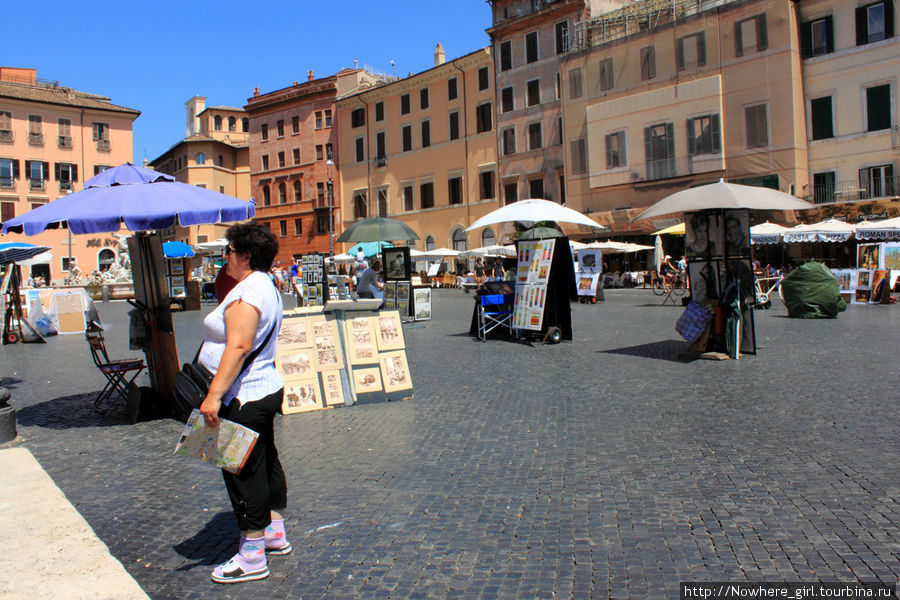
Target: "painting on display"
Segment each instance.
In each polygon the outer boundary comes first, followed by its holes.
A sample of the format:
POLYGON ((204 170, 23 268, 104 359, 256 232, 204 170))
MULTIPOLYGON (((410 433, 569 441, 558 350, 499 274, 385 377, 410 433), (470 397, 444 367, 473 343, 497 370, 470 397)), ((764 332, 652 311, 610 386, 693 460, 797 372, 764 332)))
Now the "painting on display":
POLYGON ((170 271, 170 275, 182 275, 184 272, 184 264, 182 259, 178 259, 169 261, 170 271))
POLYGON ((724 262, 725 271, 723 280, 726 286, 735 281, 739 283, 739 291, 745 303, 752 303, 755 299, 756 294, 755 285, 755 279, 750 258, 744 259, 729 259, 724 262))
POLYGON ((397 283, 397 295, 396 295, 398 302, 403 301, 408 302, 410 297, 410 292, 411 286, 410 282, 406 281, 401 281, 397 283))
POLYGON ((396 248, 384 248, 382 251, 385 281, 389 281, 410 280, 411 274, 410 248, 406 247, 398 247, 396 248))
POLYGON ((716 302, 719 296, 718 277, 718 261, 704 261, 698 261, 690 262, 688 267, 689 278, 691 291, 691 298, 698 303, 706 305, 716 302))
POLYGON ((865 270, 858 270, 858 276, 857 287, 862 288, 870 288, 871 282, 871 271, 865 270))
POLYGON ((309 376, 315 373, 315 357, 311 349, 296 349, 279 352, 277 356, 276 362, 282 373, 283 377, 309 376))
POLYGON ((277 342, 278 346, 291 347, 312 347, 312 337, 309 333, 308 328, 308 318, 304 315, 298 315, 296 316, 285 316, 282 320, 281 328, 278 333, 277 342))
POLYGON ((432 309, 432 301, 431 288, 416 288, 413 292, 414 300, 415 320, 418 321, 431 319, 432 309))
POLYGON ((881 287, 889 285, 888 275, 889 271, 882 269, 876 269, 872 275, 870 302, 880 302, 884 291, 879 289, 881 287))
POLYGON ((352 368, 353 385, 357 394, 364 394, 383 391, 381 379, 381 372, 380 367, 370 367, 366 368, 352 368))
POLYGON ((688 259, 708 258, 715 258, 723 255, 724 245, 724 237, 722 221, 720 214, 716 212, 700 211, 685 213, 685 222, 686 226, 685 237, 685 252, 688 259))
POLYGON ((526 330, 540 331, 542 327, 550 270, 556 239, 547 240, 522 241, 518 243, 516 290, 512 322, 514 328, 526 330))
POLYGON ((284 390, 284 397, 282 407, 282 413, 286 415, 295 413, 321 409, 325 406, 322 401, 318 378, 314 374, 312 377, 296 379, 286 380, 284 390))
POLYGON ((322 381, 323 398, 327 406, 332 406, 344 404, 344 398, 340 375, 340 371, 327 371, 321 373, 322 381))
POLYGON ((860 269, 879 269, 881 266, 879 258, 880 258, 880 244, 860 244, 857 248, 857 267, 860 269))
POLYGON ((340 342, 337 329, 337 322, 333 314, 310 317, 315 346, 316 366, 318 371, 332 370, 341 368, 343 364, 340 342))
POLYGON ((852 289, 851 285, 852 279, 852 270, 848 269, 832 269, 832 273, 835 277, 841 291, 851 291, 852 289))
POLYGON ((856 303, 868 303, 870 299, 871 295, 869 289, 857 288, 855 292, 854 301, 856 303))
POLYGON ((585 248, 578 251, 578 258, 579 270, 583 273, 596 273, 601 271, 602 263, 602 251, 599 249, 589 249, 585 248))
POLYGON ((383 289, 383 309, 388 310, 394 310, 396 307, 397 285, 395 281, 385 281, 383 289))
POLYGON ((581 296, 595 296, 600 276, 600 273, 585 273, 583 271, 579 278, 577 284, 577 293, 581 296))
POLYGON ((412 384, 405 351, 397 351, 381 354, 379 358, 382 380, 385 392, 391 392, 408 389, 412 389, 412 384))
POLYGON ((398 311, 383 311, 377 316, 376 338, 379 351, 394 350, 403 349, 405 345, 401 323, 398 311))
POLYGON ((375 335, 375 316, 360 313, 356 313, 345 321, 345 328, 350 365, 373 364, 377 359, 377 348, 375 335))
POLYGON ((900 243, 893 242, 884 244, 884 268, 891 270, 900 270, 900 243))

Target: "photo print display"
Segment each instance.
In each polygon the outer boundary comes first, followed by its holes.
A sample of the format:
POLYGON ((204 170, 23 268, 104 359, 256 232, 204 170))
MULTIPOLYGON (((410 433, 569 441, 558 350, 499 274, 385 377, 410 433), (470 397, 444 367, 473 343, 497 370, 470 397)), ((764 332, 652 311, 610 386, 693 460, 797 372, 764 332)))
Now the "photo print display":
POLYGON ((685 238, 685 253, 688 258, 713 258, 722 256, 724 245, 724 237, 720 213, 708 211, 685 212, 686 233, 685 238))
POLYGON ((719 296, 718 277, 718 261, 696 261, 689 263, 688 269, 691 292, 691 298, 698 303, 705 305, 714 304, 717 300, 719 296))
POLYGON ((602 254, 600 249, 582 249, 578 251, 578 256, 579 268, 582 273, 592 273, 601 271, 602 259, 602 254))
POLYGON ((431 288, 416 288, 413 292, 414 300, 415 320, 427 320, 431 319, 432 309, 432 301, 431 288))
POLYGON ((372 364, 377 361, 377 349, 374 317, 370 315, 364 315, 360 313, 354 313, 353 317, 345 320, 345 331, 348 344, 349 361, 351 365, 372 364))
POLYGON ((865 270, 858 270, 858 277, 857 288, 870 288, 871 282, 871 271, 865 270))
POLYGON ((755 277, 753 273, 751 261, 748 257, 747 259, 727 259, 724 264, 725 271, 723 280, 726 287, 736 280, 739 284, 740 295, 746 304, 754 303, 756 294, 755 285, 755 277))
POLYGON ((399 313, 395 311, 381 312, 377 318, 377 326, 376 331, 377 339, 378 351, 395 350, 403 349, 405 345, 399 313))
POLYGON ((184 265, 183 260, 179 259, 175 260, 169 260, 170 271, 170 275, 183 275, 184 271, 184 265))
POLYGON ((382 308, 385 310, 394 310, 396 306, 397 283, 394 281, 385 281, 383 289, 383 303, 382 308))
POLYGON ((395 248, 384 248, 382 252, 384 271, 384 276, 386 281, 410 280, 411 274, 410 248, 406 247, 397 247, 395 248))
POLYGON ((379 358, 382 380, 385 392, 391 392, 413 388, 409 372, 406 355, 405 351, 397 351, 381 354, 379 358))
POLYGON ((309 378, 285 380, 284 397, 282 407, 282 412, 284 415, 321 409, 325 407, 321 397, 321 393, 317 375, 309 378))
POLYGON ((860 244, 857 248, 857 267, 860 269, 876 269, 880 268, 879 256, 880 254, 880 244, 860 244))
POLYGON ((330 406, 344 404, 344 398, 340 375, 340 371, 327 371, 322 373, 321 372, 323 396, 326 406, 330 406))
POLYGON ((397 298, 398 302, 403 301, 408 302, 410 297, 410 293, 411 285, 409 281, 402 281, 397 283, 397 298))
POLYGON ((739 210, 726 210, 724 218, 724 236, 725 252, 727 257, 750 257, 750 236, 749 211, 745 209, 739 210))

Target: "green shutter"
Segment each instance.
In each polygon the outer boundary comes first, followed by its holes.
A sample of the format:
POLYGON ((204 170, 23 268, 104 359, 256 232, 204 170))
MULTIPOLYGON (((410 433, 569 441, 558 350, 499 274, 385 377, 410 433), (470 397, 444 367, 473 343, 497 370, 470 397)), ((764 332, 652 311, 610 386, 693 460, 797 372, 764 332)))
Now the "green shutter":
POLYGON ((689 156, 693 156, 696 154, 695 149, 695 140, 694 129, 693 125, 694 121, 693 119, 686 119, 687 145, 687 151, 689 156))
POLYGON ((712 141, 712 149, 713 153, 717 153, 721 152, 721 135, 720 118, 719 114, 711 115, 712 141))
POLYGON ((705 32, 700 31, 698 35, 697 40, 697 44, 698 66, 704 66, 706 62, 705 32))
POLYGON ((739 57, 743 55, 743 43, 742 36, 741 21, 736 21, 734 24, 735 50, 735 54, 739 57))
POLYGON ((684 69, 684 50, 683 39, 678 39, 676 45, 676 66, 679 71, 684 69))
POLYGON ((762 51, 768 49, 767 26, 766 14, 762 14, 757 17, 757 50, 762 51))
POLYGON ((607 135, 605 140, 606 144, 606 157, 607 169, 612 168, 612 150, 611 135, 607 135))

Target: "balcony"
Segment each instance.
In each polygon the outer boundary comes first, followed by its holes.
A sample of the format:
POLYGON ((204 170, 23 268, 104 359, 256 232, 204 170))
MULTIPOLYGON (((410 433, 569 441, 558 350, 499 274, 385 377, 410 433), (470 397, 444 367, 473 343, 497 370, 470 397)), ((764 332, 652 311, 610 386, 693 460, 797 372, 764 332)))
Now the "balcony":
POLYGON ((0 143, 14 143, 14 136, 13 131, 9 130, 0 130, 0 143))
POLYGON ((62 149, 70 149, 73 147, 72 138, 69 136, 58 136, 58 147, 62 149))
POLYGON ((861 185, 858 180, 847 180, 824 184, 814 185, 811 194, 807 194, 803 199, 816 204, 824 204, 848 202, 895 196, 900 192, 900 176, 878 178, 861 185))
POLYGON ((45 189, 44 180, 42 179, 29 179, 29 189, 32 191, 42 191, 45 189))
POLYGON ((375 165, 377 167, 385 167, 386 165, 386 157, 384 156, 379 156, 374 159, 375 165))
POLYGON ((96 143, 97 150, 101 152, 111 152, 111 145, 109 140, 97 140, 96 143))
POLYGON ((59 181, 59 190, 61 191, 65 191, 72 190, 73 188, 73 182, 71 181, 59 181))
POLYGON ((39 133, 28 133, 28 144, 34 146, 44 146, 44 139, 43 134, 39 133))
POLYGON ((0 176, 0 188, 11 189, 15 189, 15 181, 13 177, 9 176, 0 176))

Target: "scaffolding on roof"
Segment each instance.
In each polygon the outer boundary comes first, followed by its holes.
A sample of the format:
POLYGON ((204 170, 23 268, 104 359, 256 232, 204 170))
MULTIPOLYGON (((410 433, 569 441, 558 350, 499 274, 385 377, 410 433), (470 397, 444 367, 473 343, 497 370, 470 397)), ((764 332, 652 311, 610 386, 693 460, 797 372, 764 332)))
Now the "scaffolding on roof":
POLYGON ((575 42, 570 50, 577 51, 600 45, 640 32, 656 28, 666 23, 698 13, 709 4, 708 0, 640 0, 621 8, 575 23, 575 42))

